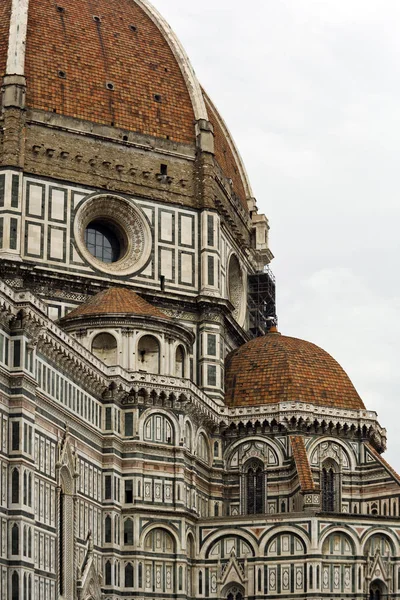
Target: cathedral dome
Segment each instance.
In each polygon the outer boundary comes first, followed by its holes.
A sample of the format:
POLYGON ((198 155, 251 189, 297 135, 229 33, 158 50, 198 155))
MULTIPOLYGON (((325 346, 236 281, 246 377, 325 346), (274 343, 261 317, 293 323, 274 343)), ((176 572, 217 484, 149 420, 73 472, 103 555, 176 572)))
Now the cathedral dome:
POLYGON ((26 78, 26 108, 116 128, 115 137, 131 141, 130 133, 156 138, 195 147, 200 125, 209 122, 214 130, 215 159, 238 201, 238 212, 248 211, 247 201, 252 195, 247 176, 239 154, 224 122, 202 89, 187 56, 178 39, 163 18, 147 0, 72 0, 50 3, 46 0, 29 0, 28 9, 25 57, 19 71, 10 58, 10 47, 14 35, 10 26, 11 0, 2 0, 0 11, 0 78, 5 75, 23 74, 26 78))
POLYGON ((324 350, 312 343, 295 338, 281 335, 274 331, 262 337, 256 338, 229 354, 226 361, 225 403, 230 407, 274 404, 280 402, 303 402, 335 408, 357 410, 366 408, 348 376, 339 364, 324 350))
POLYGON ((109 288, 97 294, 66 315, 61 321, 65 324, 78 319, 84 319, 103 316, 110 317, 118 315, 131 315, 170 320, 170 318, 157 308, 148 302, 131 290, 124 288, 109 288))

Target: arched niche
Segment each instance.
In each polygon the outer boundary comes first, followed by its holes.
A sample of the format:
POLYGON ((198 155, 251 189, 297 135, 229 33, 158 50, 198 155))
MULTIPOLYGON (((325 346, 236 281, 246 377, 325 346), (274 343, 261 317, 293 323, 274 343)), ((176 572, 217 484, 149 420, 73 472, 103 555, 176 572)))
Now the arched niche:
POLYGON ((145 335, 139 339, 137 350, 137 360, 138 370, 144 372, 158 374, 160 373, 160 344, 156 337, 149 335, 145 335))
POLYGON ((176 348, 175 355, 175 373, 174 373, 176 377, 181 377, 181 378, 185 377, 185 351, 182 345, 180 345, 176 348))
POLYGON ((91 349, 93 354, 107 365, 109 366, 113 366, 117 365, 118 359, 118 346, 116 338, 111 334, 107 332, 103 332, 95 336, 93 340, 91 349))

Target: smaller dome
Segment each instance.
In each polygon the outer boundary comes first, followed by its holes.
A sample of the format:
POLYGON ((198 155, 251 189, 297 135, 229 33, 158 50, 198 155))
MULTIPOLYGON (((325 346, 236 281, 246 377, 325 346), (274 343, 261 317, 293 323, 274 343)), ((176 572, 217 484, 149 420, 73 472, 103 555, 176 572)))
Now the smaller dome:
POLYGON ((305 402, 317 405, 345 409, 365 409, 363 402, 344 370, 327 352, 314 344, 303 340, 274 333, 270 333, 262 337, 257 338, 245 344, 229 354, 226 359, 225 398, 226 405, 231 407, 242 406, 267 405, 283 402, 305 402))
POLYGON ((165 319, 171 319, 169 317, 131 290, 123 288, 116 288, 112 287, 97 294, 81 305, 73 310, 59 321, 63 324, 75 319, 91 317, 103 315, 131 315, 153 317, 165 319))

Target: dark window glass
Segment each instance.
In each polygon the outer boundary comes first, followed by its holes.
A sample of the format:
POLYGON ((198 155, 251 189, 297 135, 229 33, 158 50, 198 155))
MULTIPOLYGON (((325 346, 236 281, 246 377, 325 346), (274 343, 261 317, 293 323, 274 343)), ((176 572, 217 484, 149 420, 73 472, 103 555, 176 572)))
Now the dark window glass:
POLYGON ((247 514, 262 514, 264 511, 264 474, 261 466, 253 466, 248 469, 246 477, 247 477, 247 514))
POLYGON ((112 409, 109 407, 107 407, 105 411, 105 429, 108 430, 112 430, 112 409))
POLYGON ((3 246, 3 219, 1 216, 0 221, 0 248, 4 247, 3 246))
POLYGON ((15 340, 13 346, 13 366, 18 368, 21 364, 21 341, 19 340, 15 340))
POLYGON ((133 568, 132 564, 128 563, 125 568, 125 587, 133 587, 133 568))
POLYGON ((111 571, 112 571, 111 567, 111 563, 108 561, 107 560, 105 567, 105 585, 111 585, 111 578, 112 580, 111 571))
POLYGON ((198 584, 199 590, 199 594, 202 594, 203 592, 203 575, 201 571, 199 573, 199 580, 198 584))
POLYGON ((105 518, 105 543, 111 543, 112 539, 112 523, 110 515, 105 518))
POLYGON ((213 365, 208 365, 207 368, 207 385, 212 386, 216 386, 216 367, 213 365))
POLYGON ((19 473, 18 469, 14 469, 11 480, 11 502, 14 504, 18 504, 19 500, 19 473))
POLYGON ((99 260, 106 263, 112 263, 117 261, 120 256, 120 246, 118 238, 112 229, 104 223, 95 221, 90 223, 85 232, 85 241, 87 248, 92 255, 99 260))
POLYGON ((207 218, 207 240, 208 246, 214 246, 214 219, 213 215, 208 215, 207 218))
POLYGON ((132 545, 133 543, 133 521, 130 519, 126 519, 124 523, 124 544, 128 545, 132 545))
POLYGON ((125 436, 129 437, 133 436, 133 413, 126 413, 125 416, 125 436))
POLYGON ((20 423, 17 421, 13 421, 12 424, 12 450, 15 451, 19 450, 20 444, 20 423))
POLYGON ((215 279, 214 274, 214 258, 213 256, 209 256, 208 259, 208 285, 209 285, 213 286, 214 284, 215 279))
POLYGON ((19 192, 19 176, 17 175, 13 175, 12 178, 12 182, 11 203, 11 207, 16 208, 18 208, 19 192))
POLYGON ((133 480, 126 480, 125 483, 125 503, 127 503, 128 504, 133 502, 133 480))
POLYGON ((141 588, 142 588, 142 563, 139 563, 138 570, 138 587, 141 588))
POLYGON ((323 468, 322 473, 322 508, 324 512, 334 512, 335 508, 335 474, 332 468, 323 468))
POLYGON ((12 528, 12 554, 14 555, 18 555, 19 553, 19 529, 17 524, 14 524, 12 528))
POLYGON ((0 207, 3 207, 4 205, 5 193, 5 176, 6 175, 2 174, 0 176, 0 207))
POLYGON ((216 335, 212 334, 207 334, 207 354, 211 356, 216 356, 216 335))
POLYGON ((112 495, 112 479, 111 475, 106 475, 105 478, 105 499, 111 499, 112 495))
POLYGON ((12 587, 11 600, 19 600, 20 597, 19 592, 19 578, 18 573, 14 572, 12 576, 12 580, 11 587, 12 587))
POLYGON ((14 251, 17 247, 17 233, 18 223, 17 219, 11 217, 10 222, 10 249, 14 249, 14 251))

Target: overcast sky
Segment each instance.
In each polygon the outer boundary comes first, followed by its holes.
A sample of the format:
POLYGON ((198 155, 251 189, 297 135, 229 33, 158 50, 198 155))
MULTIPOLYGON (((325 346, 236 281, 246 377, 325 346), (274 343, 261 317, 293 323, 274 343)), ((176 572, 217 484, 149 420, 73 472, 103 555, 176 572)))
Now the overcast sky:
POLYGON ((152 0, 154 4, 174 29, 189 55, 199 78, 226 120, 244 160, 260 210, 269 217, 271 228, 271 248, 276 257, 271 266, 277 278, 279 327, 282 333, 315 342, 334 356, 348 373, 368 408, 378 412, 380 423, 388 429, 388 460, 400 473, 400 381, 399 358, 400 319, 400 242, 399 163, 400 127, 399 107, 400 91, 400 3, 395 0, 249 0, 245 3, 238 0, 152 0))

